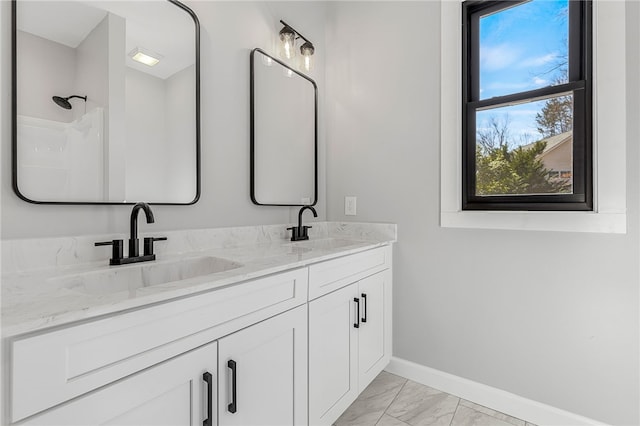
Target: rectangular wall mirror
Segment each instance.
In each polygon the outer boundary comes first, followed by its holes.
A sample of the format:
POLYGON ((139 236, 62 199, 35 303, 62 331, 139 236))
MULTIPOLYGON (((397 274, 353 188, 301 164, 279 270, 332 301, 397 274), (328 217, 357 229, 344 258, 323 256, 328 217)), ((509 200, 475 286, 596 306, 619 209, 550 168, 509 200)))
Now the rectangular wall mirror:
POLYGON ((251 53, 251 127, 250 131, 251 165, 251 199, 257 205, 290 206, 313 205, 317 202, 317 85, 312 79, 298 72, 259 49, 254 49, 251 53))
POLYGON ((54 1, 12 0, 13 112, 13 186, 17 195, 25 201, 37 203, 90 204, 117 204, 144 201, 156 204, 192 204, 198 200, 200 192, 199 24, 196 15, 182 3, 172 0, 122 1, 113 0, 54 1))

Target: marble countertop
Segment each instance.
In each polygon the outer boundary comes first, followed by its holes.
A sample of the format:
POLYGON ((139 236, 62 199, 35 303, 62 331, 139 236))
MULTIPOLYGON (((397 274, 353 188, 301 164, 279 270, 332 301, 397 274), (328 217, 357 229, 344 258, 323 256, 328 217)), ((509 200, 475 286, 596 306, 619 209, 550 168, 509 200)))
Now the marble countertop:
POLYGON ((166 232, 167 244, 157 243, 157 259, 153 264, 161 265, 194 258, 215 257, 241 264, 234 269, 150 286, 129 289, 113 292, 109 289, 88 292, 63 283, 71 282, 68 278, 82 274, 108 272, 124 273, 147 263, 120 266, 108 266, 109 250, 93 247, 93 242, 119 238, 123 236, 93 236, 36 240, 10 240, 2 242, 2 336, 6 338, 59 326, 78 321, 99 317, 212 290, 244 281, 389 244, 396 241, 396 226, 391 224, 373 224, 324 222, 313 224, 308 241, 290 242, 287 237, 286 225, 226 228, 166 232))

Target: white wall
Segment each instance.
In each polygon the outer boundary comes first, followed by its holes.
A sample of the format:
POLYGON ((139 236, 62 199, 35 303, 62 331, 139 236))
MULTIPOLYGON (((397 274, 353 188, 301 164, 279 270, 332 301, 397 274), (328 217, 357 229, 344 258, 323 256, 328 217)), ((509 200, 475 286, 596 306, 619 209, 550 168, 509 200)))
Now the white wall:
MULTIPOLYGON (((110 75, 109 63, 113 53, 113 40, 124 40, 124 35, 112 33, 114 22, 121 21, 121 18, 109 14, 102 19, 76 48, 76 61, 73 91, 66 96, 75 95, 87 97, 86 102, 76 98, 70 101, 73 106, 73 114, 76 118, 80 117, 87 111, 96 113, 96 108, 100 109, 103 119, 100 150, 93 152, 97 155, 87 160, 87 166, 99 173, 98 185, 89 185, 71 199, 76 200, 85 200, 102 201, 108 198, 108 193, 111 183, 109 179, 110 173, 109 168, 114 169, 114 161, 109 162, 109 144, 103 143, 113 136, 114 145, 122 144, 118 137, 119 131, 114 129, 123 124, 117 120, 118 114, 111 118, 110 109, 110 102, 112 98, 124 99, 124 92, 114 95, 110 95, 110 86, 114 76, 110 75)), ((33 198, 39 200, 55 200, 66 199, 63 197, 48 197, 44 198, 33 198)), ((121 72, 116 78, 125 79, 121 72)), ((114 170, 123 170, 121 165, 114 170)), ((111 185, 112 190, 117 185, 111 185)), ((121 187, 118 192, 124 192, 121 187)))
POLYGON ((439 227, 440 131, 440 11, 439 2, 332 2, 328 12, 327 52, 327 215, 330 220, 382 221, 397 222, 399 235, 394 260, 394 355, 436 369, 476 381, 591 418, 614 424, 639 424, 639 248, 639 176, 637 171, 640 109, 638 105, 638 2, 628 2, 628 115, 628 234, 621 235, 455 229, 439 227), (358 196, 358 217, 344 217, 344 195, 358 196))
POLYGON ((108 92, 104 95, 108 96, 106 118, 107 128, 105 134, 105 158, 107 163, 105 168, 106 200, 124 200, 126 196, 126 182, 127 178, 126 161, 127 154, 126 131, 126 105, 125 101, 126 95, 125 60, 126 32, 126 23, 123 18, 110 12, 105 19, 107 24, 108 50, 106 57, 108 58, 108 92))
MULTIPOLYGON (((317 2, 246 2, 186 1, 200 19, 201 27, 202 187, 201 201, 192 206, 157 206, 153 208, 156 220, 154 225, 141 224, 141 230, 150 229, 158 231, 176 229, 284 223, 296 218, 297 208, 263 207, 252 205, 249 196, 249 53, 252 48, 259 47, 274 53, 274 41, 280 28, 279 19, 283 19, 300 31, 315 43, 317 66, 312 75, 321 89, 320 129, 324 128, 324 115, 322 110, 324 81, 324 19, 326 4, 317 2)), ((128 232, 130 206, 65 206, 28 204, 16 197, 11 188, 10 124, 2 125, 0 138, 3 142, 0 151, 2 165, 1 170, 2 238, 48 237, 55 236, 128 232)), ((10 2, 0 2, 2 34, 0 45, 2 74, 0 104, 3 120, 11 115, 10 42, 10 2)), ((320 201, 318 205, 319 220, 325 220, 325 197, 324 172, 320 173, 320 201)), ((324 170, 324 134, 321 130, 320 139, 321 148, 320 169, 324 170)))
MULTIPOLYGON (((126 128, 127 154, 125 158, 126 187, 125 200, 158 200, 167 199, 164 189, 167 184, 166 177, 171 175, 167 174, 168 163, 172 158, 168 153, 167 120, 165 103, 168 101, 164 79, 126 67, 126 128)), ((184 143, 187 138, 177 140, 184 143)), ((195 166, 191 170, 195 174, 195 166)))
POLYGON ((81 115, 85 109, 89 111, 97 107, 109 108, 109 54, 108 49, 110 42, 109 22, 110 18, 106 16, 87 36, 76 48, 76 60, 74 76, 74 90, 64 96, 74 95, 87 96, 86 104, 82 99, 74 99, 70 101, 76 116, 81 115))
POLYGON ((195 170, 196 158, 196 149, 194 144, 185 146, 183 140, 195 140, 196 132, 192 121, 195 114, 195 87, 194 83, 195 65, 192 65, 174 74, 165 81, 165 91, 169 101, 165 105, 165 113, 167 117, 167 132, 166 136, 167 144, 165 156, 170 160, 166 163, 167 177, 165 186, 167 195, 171 196, 180 194, 185 200, 192 201, 195 196, 195 173, 184 173, 185 170, 195 170))
MULTIPOLYGON (((24 102, 18 102, 18 114, 62 122, 71 122, 74 118, 72 110, 66 110, 58 106, 53 102, 52 97, 57 96, 65 97, 71 95, 75 88, 74 83, 76 72, 76 50, 66 46, 26 32, 20 31, 18 39, 18 48, 25 52, 17 63, 19 76, 17 80, 20 97, 24 102)), ((8 82, 6 95, 10 95, 8 82)), ((3 37, 3 42, 10 41, 3 37)), ((6 68, 9 73, 10 68, 6 68)))
POLYGON ((188 144, 184 141, 195 140, 195 128, 194 124, 195 104, 194 66, 190 66, 165 79, 127 67, 126 72, 126 140, 127 144, 126 157, 126 200, 162 200, 174 202, 191 202, 196 196, 196 151, 195 144, 188 144))

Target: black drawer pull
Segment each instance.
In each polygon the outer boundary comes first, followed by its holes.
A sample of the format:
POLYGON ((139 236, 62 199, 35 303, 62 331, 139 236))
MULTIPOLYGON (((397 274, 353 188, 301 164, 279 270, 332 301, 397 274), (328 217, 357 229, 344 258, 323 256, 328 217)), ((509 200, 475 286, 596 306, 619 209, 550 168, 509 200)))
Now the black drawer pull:
POLYGON ((360 302, 359 298, 354 298, 354 302, 356 303, 356 310, 357 308, 356 317, 356 321, 353 326, 355 327, 353 328, 359 328, 360 326, 360 302))
POLYGON ((364 293, 362 293, 361 296, 363 300, 364 304, 363 309, 364 314, 361 320, 364 323, 368 322, 367 321, 367 295, 364 293))
POLYGON ((203 421, 203 426, 213 426, 212 419, 213 419, 212 414, 212 410, 213 400, 212 402, 213 394, 213 380, 212 375, 208 372, 203 373, 203 379, 207 384, 207 414, 208 418, 203 421))
POLYGON ((237 388, 236 390, 237 384, 237 366, 235 360, 228 360, 227 367, 231 369, 232 377, 232 388, 231 392, 232 396, 232 402, 228 406, 228 411, 231 413, 236 413, 237 409, 237 388))

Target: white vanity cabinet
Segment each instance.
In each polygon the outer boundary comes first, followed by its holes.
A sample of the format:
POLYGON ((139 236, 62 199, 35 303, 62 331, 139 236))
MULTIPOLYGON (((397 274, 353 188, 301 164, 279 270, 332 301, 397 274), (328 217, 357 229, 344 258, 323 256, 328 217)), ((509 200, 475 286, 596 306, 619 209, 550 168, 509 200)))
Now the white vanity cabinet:
POLYGON ((331 425, 358 395, 358 379, 357 364, 358 354, 357 329, 353 327, 355 320, 354 300, 357 296, 357 284, 352 284, 309 303, 309 424, 314 426, 323 424, 331 425))
POLYGON ((366 278, 358 282, 358 292, 360 300, 361 320, 357 335, 358 343, 358 394, 362 392, 371 382, 386 366, 390 360, 391 354, 391 337, 392 333, 391 308, 392 298, 391 271, 387 270, 366 278))
POLYGON ((52 328, 14 336, 5 340, 10 363, 4 385, 10 394, 4 401, 2 424, 29 425, 74 425, 295 426, 332 424, 358 395, 389 362, 391 353, 391 245, 385 245, 336 257, 320 262, 297 263, 295 268, 179 298, 52 328))
POLYGON ((247 425, 300 426, 307 424, 307 306, 303 305, 244 329, 157 365, 29 419, 24 425, 61 426, 113 425, 126 426, 217 426, 247 425))
MULTIPOLYGON (((200 347, 252 325, 273 320, 277 315, 299 306, 307 306, 308 268, 300 268, 237 284, 194 296, 115 315, 30 336, 19 337, 11 341, 10 422, 16 422, 42 413, 76 398, 83 398, 92 392, 145 370, 181 357, 200 347)), ((207 365, 213 375, 217 369, 217 361, 213 358, 213 367, 207 365)), ((184 378, 193 377, 189 369, 184 378)), ((108 398, 102 400, 104 404, 112 404, 108 398)))
POLYGON ((391 355, 391 248, 381 248, 349 257, 310 266, 310 294, 324 294, 317 287, 334 290, 309 301, 309 424, 313 426, 320 425, 331 425, 359 394, 389 362, 391 355), (335 269, 342 270, 342 274, 334 275, 335 269))
POLYGON ((304 305, 230 335, 219 340, 219 426, 245 426, 249 425, 278 426, 301 426, 307 424, 307 307, 304 305))
POLYGON ((177 425, 202 426, 212 426, 216 424, 215 396, 217 369, 217 343, 212 343, 169 360, 57 407, 29 419, 23 425, 58 426, 115 425, 124 426, 173 426, 177 425))

